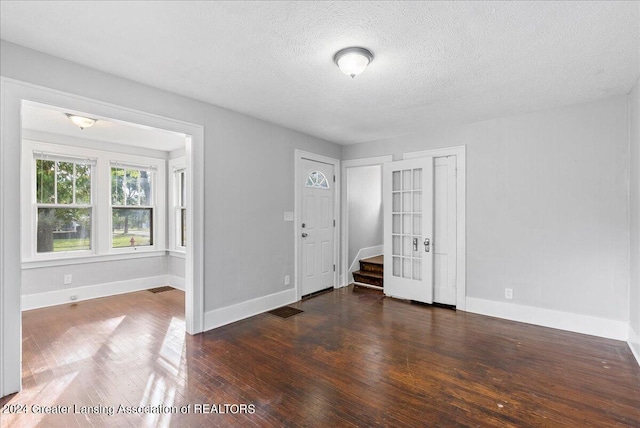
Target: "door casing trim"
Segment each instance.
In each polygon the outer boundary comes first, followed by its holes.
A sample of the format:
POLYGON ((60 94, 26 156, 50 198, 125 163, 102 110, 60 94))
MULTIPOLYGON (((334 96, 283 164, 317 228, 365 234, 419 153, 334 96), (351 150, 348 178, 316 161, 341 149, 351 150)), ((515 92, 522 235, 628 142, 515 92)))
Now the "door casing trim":
POLYGON ((334 169, 335 178, 335 183, 331 183, 334 187, 334 211, 333 215, 336 222, 334 229, 334 238, 333 263, 336 267, 333 277, 333 287, 338 288, 338 276, 340 269, 338 269, 339 240, 340 220, 340 185, 341 181, 340 172, 340 160, 317 154, 296 149, 294 155, 294 210, 295 210, 294 223, 294 287, 296 291, 296 301, 300 300, 302 296, 302 283, 301 274, 302 270, 299 265, 301 262, 301 237, 299 232, 301 229, 301 222, 302 202, 301 193, 302 189, 300 171, 301 162, 304 159, 332 165, 334 169))
POLYGON ((21 264, 20 251, 14 251, 5 238, 11 235, 11 246, 20 241, 20 211, 12 207, 20 207, 20 186, 15 186, 15 181, 6 178, 20 176, 21 130, 21 108, 23 100, 31 101, 81 111, 90 111, 99 116, 182 133, 186 135, 185 145, 187 169, 192 175, 188 185, 187 246, 185 280, 186 284, 185 309, 186 330, 190 334, 196 334, 203 331, 204 317, 203 273, 204 267, 204 241, 203 237, 204 223, 204 126, 191 123, 42 86, 0 76, 0 101, 2 105, 0 123, 0 159, 3 165, 0 176, 0 239, 0 291, 0 352, 2 363, 0 367, 0 397, 21 390, 22 370, 21 340, 22 336, 21 303, 20 280, 21 264), (7 153, 15 158, 15 162, 7 161, 7 153))

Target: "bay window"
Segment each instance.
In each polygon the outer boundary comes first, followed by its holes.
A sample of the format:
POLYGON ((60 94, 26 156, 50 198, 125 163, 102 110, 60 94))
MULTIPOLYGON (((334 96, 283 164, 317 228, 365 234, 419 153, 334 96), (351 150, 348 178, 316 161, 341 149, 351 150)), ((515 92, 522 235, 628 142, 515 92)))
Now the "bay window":
POLYGON ((22 260, 28 263, 32 262, 44 266, 58 259, 80 259, 88 257, 128 257, 126 253, 139 253, 135 257, 142 257, 144 252, 151 256, 166 250, 166 164, 166 159, 82 147, 23 140, 22 165, 25 176, 17 185, 21 186, 23 219, 27 222, 21 230, 22 243, 22 260))

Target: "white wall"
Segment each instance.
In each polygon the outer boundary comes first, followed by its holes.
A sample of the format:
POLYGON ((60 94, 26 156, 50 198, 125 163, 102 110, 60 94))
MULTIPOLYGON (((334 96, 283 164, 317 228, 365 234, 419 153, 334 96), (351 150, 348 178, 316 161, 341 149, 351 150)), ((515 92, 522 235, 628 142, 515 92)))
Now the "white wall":
POLYGON ((350 266, 360 249, 383 244, 383 225, 382 198, 382 168, 379 164, 370 166, 354 167, 346 169, 348 176, 343 178, 347 180, 347 199, 349 219, 348 235, 348 262, 350 266))
MULTIPOLYGON (((223 307, 278 292, 293 286, 284 286, 283 277, 294 273, 293 225, 283 221, 283 211, 293 211, 294 149, 301 149, 336 158, 341 156, 341 146, 321 140, 247 116, 195 100, 170 93, 2 41, 0 52, 0 75, 19 80, 125 107, 204 126, 205 130, 204 160, 205 164, 205 212, 204 285, 205 311, 223 307)), ((20 161, 5 158, 4 162, 20 161)))
POLYGON ((590 103, 481 122, 419 135, 406 136, 373 143, 345 146, 343 160, 393 153, 395 161, 401 159, 403 153, 434 148, 467 145, 467 297, 504 302, 504 287, 513 288, 514 298, 510 303, 626 322, 629 316, 629 242, 627 177, 629 170, 628 116, 627 97, 622 96, 590 103))
POLYGON ((631 167, 630 178, 630 250, 631 255, 630 286, 630 299, 629 303, 630 319, 630 327, 634 331, 630 331, 630 340, 636 356, 640 364, 640 79, 635 85, 630 94, 629 99, 630 134, 630 163, 631 167))

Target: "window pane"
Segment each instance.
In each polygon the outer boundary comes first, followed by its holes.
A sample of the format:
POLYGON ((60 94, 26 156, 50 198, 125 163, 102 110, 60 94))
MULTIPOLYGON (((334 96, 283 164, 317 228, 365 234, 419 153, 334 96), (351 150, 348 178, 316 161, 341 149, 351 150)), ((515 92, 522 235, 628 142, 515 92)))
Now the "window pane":
POLYGON ((318 188, 325 189, 329 189, 329 183, 325 175, 320 171, 312 171, 308 176, 306 182, 306 187, 318 188))
POLYGON ((74 167, 74 163, 70 162, 58 162, 57 189, 57 204, 73 204, 73 187, 74 167))
POLYGON ((413 186, 414 190, 421 190, 422 180, 422 168, 418 168, 413 170, 413 186))
POLYGON ((119 168, 111 168, 111 182, 112 204, 115 205, 125 205, 124 190, 123 192, 124 182, 124 170, 119 168))
POLYGON ((152 205, 151 196, 151 173, 148 171, 139 171, 139 201, 140 205, 152 205))
POLYGON ((179 205, 182 206, 186 206, 186 180, 185 173, 184 171, 180 173, 180 196, 179 205))
POLYGON ((393 191, 397 191, 401 190, 401 175, 400 171, 393 171, 392 176, 392 189, 393 191))
POLYGON ((153 232, 152 228, 153 218, 153 210, 150 208, 112 208, 112 248, 118 248, 144 246, 148 246, 153 245, 153 232))
POLYGON ((76 164, 76 172, 75 176, 76 184, 76 204, 91 204, 91 166, 84 164, 76 164))
POLYGON ((152 197, 152 172, 145 170, 115 168, 111 167, 111 179, 112 205, 117 206, 148 206, 153 204, 152 197))
POLYGON ((139 184, 138 180, 140 175, 140 171, 136 170, 126 170, 125 177, 126 186, 124 187, 125 197, 125 206, 135 206, 139 205, 139 184))
POLYGON ((186 209, 182 207, 181 212, 181 246, 184 247, 186 246, 186 227, 187 223, 186 214, 186 209))
POLYGON ((412 189, 411 180, 411 170, 403 170, 402 172, 403 190, 410 190, 412 189))
POLYGON ((71 251, 86 250, 91 250, 91 208, 74 209, 70 208, 38 208, 37 233, 37 252, 41 253, 71 251))
POLYGON ((39 203, 55 203, 55 162, 38 159, 36 161, 36 201, 39 203))

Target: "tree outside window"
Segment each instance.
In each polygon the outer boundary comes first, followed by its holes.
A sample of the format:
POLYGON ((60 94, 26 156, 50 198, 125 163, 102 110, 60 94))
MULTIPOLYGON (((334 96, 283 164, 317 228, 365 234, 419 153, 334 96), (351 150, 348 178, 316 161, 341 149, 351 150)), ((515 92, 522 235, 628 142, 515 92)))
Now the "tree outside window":
POLYGON ((111 167, 112 231, 112 248, 147 246, 153 245, 153 224, 152 171, 142 169, 111 167))
POLYGON ((36 185, 37 231, 36 244, 38 253, 45 253, 70 251, 91 250, 92 205, 91 188, 92 164, 72 160, 66 161, 60 161, 44 159, 35 159, 36 167, 36 185))

